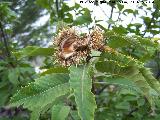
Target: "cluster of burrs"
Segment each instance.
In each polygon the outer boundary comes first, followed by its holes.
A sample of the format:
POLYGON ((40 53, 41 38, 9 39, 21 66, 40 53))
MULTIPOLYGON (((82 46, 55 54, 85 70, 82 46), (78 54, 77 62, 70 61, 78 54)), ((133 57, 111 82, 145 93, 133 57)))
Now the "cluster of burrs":
POLYGON ((102 30, 98 27, 96 27, 92 30, 90 34, 86 34, 82 36, 79 35, 75 30, 76 29, 71 28, 67 27, 69 28, 63 28, 58 34, 55 38, 53 42, 56 47, 56 51, 54 55, 56 58, 57 62, 61 64, 63 66, 69 66, 73 64, 79 64, 83 61, 86 61, 86 59, 90 54, 92 49, 101 51, 100 50, 104 45, 104 39, 102 30))

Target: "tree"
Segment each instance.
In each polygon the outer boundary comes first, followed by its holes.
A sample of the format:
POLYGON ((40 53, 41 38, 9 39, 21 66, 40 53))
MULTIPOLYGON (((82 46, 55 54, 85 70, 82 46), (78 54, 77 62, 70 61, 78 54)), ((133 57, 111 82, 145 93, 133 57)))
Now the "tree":
MULTIPOLYGON (((36 25, 41 18, 47 14, 41 6, 36 5, 36 1, 34 0, 25 0, 23 1, 19 0, 15 0, 10 3, 11 4, 10 7, 15 13, 17 17, 16 21, 12 24, 13 26, 11 37, 11 39, 17 42, 18 46, 19 47, 23 47, 27 45, 45 45, 48 40, 52 37, 51 34, 49 25, 49 21, 46 21, 43 25, 37 26, 39 25, 36 25), (47 38, 44 36, 48 36, 47 38)), ((2 1, 11 2, 8 0, 4 0, 2 1)))

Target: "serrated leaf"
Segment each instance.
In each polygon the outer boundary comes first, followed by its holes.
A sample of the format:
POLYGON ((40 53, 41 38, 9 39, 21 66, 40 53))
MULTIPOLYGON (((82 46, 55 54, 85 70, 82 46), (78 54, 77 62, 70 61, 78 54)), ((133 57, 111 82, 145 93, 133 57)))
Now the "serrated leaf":
POLYGON ((14 55, 19 59, 21 59, 25 57, 41 56, 53 55, 54 51, 54 49, 52 48, 43 48, 36 46, 27 46, 27 47, 17 52, 14 52, 14 55))
POLYGON ((45 74, 58 73, 68 73, 69 72, 67 68, 61 67, 54 67, 56 68, 52 68, 48 69, 40 74, 42 76, 47 75, 45 74))
POLYGON ((68 116, 70 109, 70 107, 69 106, 65 106, 61 104, 57 104, 59 105, 54 105, 52 108, 52 113, 51 120, 66 120, 64 119, 68 116))
POLYGON ((160 93, 160 82, 154 78, 150 70, 146 68, 141 68, 140 70, 143 75, 152 88, 153 88, 158 92, 156 93, 160 93))
POLYGON ((23 104, 24 107, 29 109, 34 110, 34 108, 41 108, 54 101, 56 98, 61 96, 64 95, 69 92, 69 84, 67 83, 69 78, 70 77, 66 74, 51 74, 39 78, 35 80, 36 81, 29 84, 29 85, 19 90, 18 93, 13 96, 10 101, 10 106, 18 106, 23 104))
POLYGON ((111 78, 105 77, 103 80, 108 84, 118 85, 125 88, 132 90, 134 90, 139 93, 142 93, 141 89, 132 81, 129 79, 121 77, 117 77, 111 78))
POLYGON ((113 48, 118 48, 130 45, 129 41, 126 40, 126 38, 117 36, 114 36, 110 37, 110 39, 108 45, 113 48))
POLYGON ((142 92, 140 93, 145 96, 146 96, 148 100, 149 100, 151 105, 153 105, 153 98, 152 100, 153 94, 151 94, 152 89, 154 92, 157 92, 154 89, 156 88, 151 89, 153 88, 150 85, 139 70, 138 66, 121 66, 118 61, 108 60, 109 61, 105 60, 107 61, 99 62, 96 64, 97 71, 98 70, 102 72, 110 73, 112 76, 116 76, 123 77, 126 79, 133 81, 136 85, 138 87, 139 87, 142 92))
POLYGON ((89 67, 85 65, 83 66, 77 66, 79 67, 71 66, 70 69, 70 85, 72 89, 73 87, 75 99, 77 105, 78 113, 81 119, 84 120, 93 120, 94 118, 94 113, 96 108, 96 104, 94 96, 92 92, 91 91, 92 85, 92 81, 90 76, 89 75, 89 67))

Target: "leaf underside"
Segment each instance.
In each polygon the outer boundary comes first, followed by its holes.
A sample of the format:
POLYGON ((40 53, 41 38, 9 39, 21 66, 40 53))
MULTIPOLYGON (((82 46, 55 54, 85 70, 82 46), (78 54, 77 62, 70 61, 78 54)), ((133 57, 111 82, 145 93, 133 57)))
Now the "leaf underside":
POLYGON ((94 118, 94 114, 96 106, 96 104, 94 96, 92 92, 91 93, 92 81, 90 77, 88 71, 89 73, 89 67, 84 65, 85 66, 77 66, 79 67, 71 66, 70 69, 70 85, 72 89, 73 87, 75 99, 77 105, 78 111, 79 117, 80 115, 81 120, 93 120, 94 118))

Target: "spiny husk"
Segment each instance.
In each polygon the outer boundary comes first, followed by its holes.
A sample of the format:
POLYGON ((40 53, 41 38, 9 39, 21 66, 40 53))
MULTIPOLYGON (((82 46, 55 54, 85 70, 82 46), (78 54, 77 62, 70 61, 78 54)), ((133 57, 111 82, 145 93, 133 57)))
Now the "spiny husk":
POLYGON ((66 27, 68 28, 63 28, 63 29, 59 31, 58 35, 54 38, 54 44, 58 46, 66 39, 73 37, 76 39, 78 38, 78 36, 73 28, 66 27))
POLYGON ((73 28, 66 28, 68 29, 63 29, 63 30, 59 32, 58 36, 55 38, 54 43, 57 47, 55 54, 55 56, 57 60, 57 62, 61 64, 63 66, 69 66, 73 64, 80 64, 82 60, 83 60, 90 54, 90 50, 88 46, 88 41, 86 36, 81 38, 81 37, 78 36, 73 28), (68 55, 67 57, 64 55, 68 55))
POLYGON ((101 50, 101 47, 105 46, 104 45, 104 39, 102 30, 98 27, 95 27, 90 36, 91 36, 90 45, 92 49, 97 50, 101 50))

